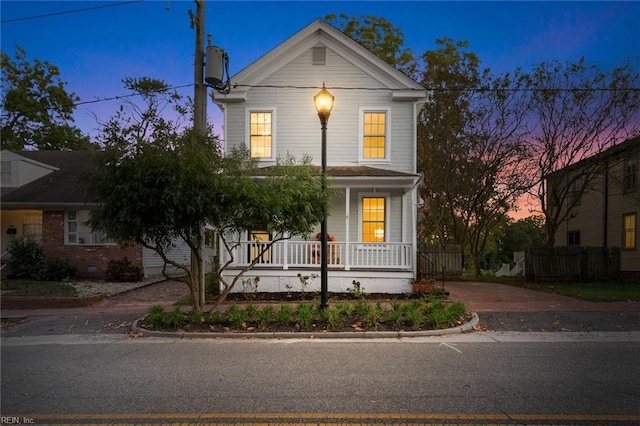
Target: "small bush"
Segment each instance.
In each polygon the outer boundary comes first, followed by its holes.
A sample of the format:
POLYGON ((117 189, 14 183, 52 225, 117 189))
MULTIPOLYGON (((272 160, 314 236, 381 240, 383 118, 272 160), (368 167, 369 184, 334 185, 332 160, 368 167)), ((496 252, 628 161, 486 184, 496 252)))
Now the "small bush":
POLYGON ((21 237, 10 240, 7 244, 7 250, 10 255, 9 259, 7 263, 14 278, 20 279, 40 281, 61 281, 65 279, 71 279, 75 277, 78 269, 74 267, 66 260, 45 257, 41 246, 38 242, 30 238, 21 237))
POLYGON ((237 326, 241 326, 246 320, 246 311, 239 309, 236 305, 232 305, 228 311, 228 318, 230 323, 237 326))
POLYGON ((183 324, 185 322, 185 318, 183 314, 180 312, 180 308, 177 308, 165 315, 165 317, 164 321, 167 326, 176 328, 183 324))
POLYGON ((164 324, 165 311, 163 307, 159 305, 154 305, 156 306, 151 307, 149 311, 148 318, 149 323, 156 327, 158 327, 164 324))
POLYGON ((78 270, 66 260, 55 258, 45 258, 40 262, 35 279, 42 281, 54 281, 59 282, 68 279, 74 278, 77 274, 78 270))
POLYGON ((134 282, 141 281, 144 275, 141 268, 132 265, 130 261, 125 257, 121 260, 111 260, 108 264, 106 274, 107 281, 118 282, 134 282))
POLYGON ((276 314, 275 319, 276 323, 280 324, 281 325, 290 322, 293 315, 293 310, 290 306, 282 304, 280 308, 276 314))
POLYGON ((300 326, 305 327, 309 326, 312 322, 313 318, 313 306, 309 304, 299 303, 297 311, 297 322, 300 326))

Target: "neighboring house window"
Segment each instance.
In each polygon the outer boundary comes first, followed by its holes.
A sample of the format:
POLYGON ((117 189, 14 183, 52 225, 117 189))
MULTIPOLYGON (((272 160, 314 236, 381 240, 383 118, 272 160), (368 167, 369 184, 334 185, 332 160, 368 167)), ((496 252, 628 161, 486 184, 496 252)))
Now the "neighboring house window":
POLYGON ((23 217, 23 236, 31 238, 38 240, 41 240, 42 236, 42 214, 38 213, 25 213, 23 217))
POLYGON ((3 186, 11 185, 15 183, 13 169, 12 165, 14 164, 10 161, 0 161, 0 181, 3 186))
POLYGON ((83 211, 67 211, 65 215, 66 221, 65 227, 66 235, 66 243, 70 245, 104 245, 113 244, 113 242, 107 239, 102 233, 96 232, 92 232, 88 224, 90 212, 85 210, 83 211))
POLYGON ((572 205, 576 205, 580 204, 580 200, 583 187, 583 177, 581 176, 577 178, 576 178, 574 182, 572 184, 570 198, 571 196, 571 201, 572 205))
POLYGON ((360 144, 360 155, 362 160, 371 161, 389 160, 389 109, 384 108, 380 109, 361 109, 360 144))
POLYGON ((253 158, 274 158, 274 112, 270 111, 251 111, 248 113, 249 129, 249 133, 248 137, 250 153, 253 158))
POLYGON ((580 231, 569 231, 567 237, 567 245, 572 246, 579 246, 580 244, 580 231))
POLYGON ((622 248, 627 249, 636 249, 637 233, 637 217, 636 213, 632 213, 623 215, 623 239, 622 248))
POLYGON ((623 190, 626 192, 630 192, 636 190, 637 186, 637 175, 638 177, 637 168, 637 159, 629 159, 624 162, 624 165, 623 190))
POLYGON ((383 197, 362 197, 362 242, 384 242, 386 233, 386 199, 383 197))

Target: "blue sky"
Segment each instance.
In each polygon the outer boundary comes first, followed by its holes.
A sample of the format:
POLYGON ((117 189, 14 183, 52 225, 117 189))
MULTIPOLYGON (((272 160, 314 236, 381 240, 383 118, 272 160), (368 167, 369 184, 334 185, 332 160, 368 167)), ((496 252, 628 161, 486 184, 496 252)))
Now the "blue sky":
MULTIPOLYGON (((213 44, 223 47, 229 55, 232 76, 315 19, 331 13, 345 13, 351 16, 372 15, 384 17, 404 33, 406 46, 419 55, 435 47, 435 40, 444 37, 469 41, 471 50, 477 54, 484 66, 502 72, 552 59, 573 60, 585 56, 588 62, 607 70, 629 63, 640 69, 640 2, 512 2, 358 1, 259 1, 207 2, 205 32, 213 35, 213 44)), ((49 62, 59 67, 67 89, 86 101, 126 94, 121 82, 123 78, 145 76, 162 79, 174 87, 193 83, 194 32, 189 25, 188 10, 196 10, 194 1, 163 0, 138 2, 58 1, 27 1, 1 0, 1 50, 13 56, 14 44, 23 47, 30 58, 49 62), (85 8, 95 9, 62 14, 58 13, 85 8), (110 3, 113 7, 97 8, 110 3)), ((113 115, 119 104, 116 100, 80 105, 75 113, 76 123, 85 133, 95 134, 97 126, 94 115, 103 121, 113 115)), ((220 132, 221 115, 217 107, 209 103, 208 116, 220 132)), ((187 95, 192 95, 191 87, 180 90, 187 95)))

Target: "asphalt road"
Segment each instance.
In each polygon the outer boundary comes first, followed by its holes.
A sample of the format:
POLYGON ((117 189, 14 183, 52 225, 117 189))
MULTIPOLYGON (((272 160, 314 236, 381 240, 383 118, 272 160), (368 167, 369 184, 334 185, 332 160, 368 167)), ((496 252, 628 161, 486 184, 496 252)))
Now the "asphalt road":
POLYGON ((231 419, 235 422, 270 423, 334 421, 344 423, 391 421, 415 423, 480 424, 627 424, 640 424, 640 367, 636 359, 640 349, 639 333, 537 333, 491 332, 432 338, 369 341, 283 340, 240 340, 132 338, 116 334, 63 335, 3 338, 1 350, 2 382, 2 416, 22 416, 41 424, 49 421, 83 423, 168 423, 177 419, 186 423, 218 422, 231 419))

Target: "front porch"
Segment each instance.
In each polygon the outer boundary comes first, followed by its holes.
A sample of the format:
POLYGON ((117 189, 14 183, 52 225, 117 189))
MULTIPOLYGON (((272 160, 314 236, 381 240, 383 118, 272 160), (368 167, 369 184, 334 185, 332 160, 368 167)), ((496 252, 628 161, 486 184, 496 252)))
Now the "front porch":
MULTIPOLYGON (((409 284, 413 276, 414 255, 415 251, 412 243, 392 243, 328 242, 328 283, 330 292, 345 292, 352 288, 354 281, 359 281, 365 292, 400 293, 410 291, 409 284)), ((320 241, 285 240, 275 243, 260 256, 256 265, 242 278, 247 281, 259 276, 258 291, 274 292, 289 291, 300 291, 302 286, 299 275, 309 277, 307 291, 320 291, 320 241)), ((236 274, 240 268, 247 266, 265 247, 266 243, 258 241, 241 241, 233 251, 234 261, 224 275, 230 278, 236 274)), ((236 292, 244 291, 241 280, 232 291, 236 292)), ((224 253, 221 259, 222 264, 229 260, 229 253, 224 253)))

